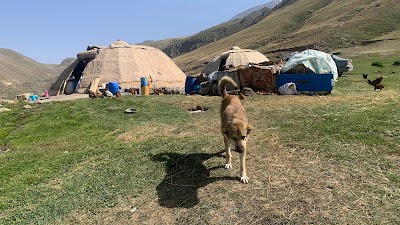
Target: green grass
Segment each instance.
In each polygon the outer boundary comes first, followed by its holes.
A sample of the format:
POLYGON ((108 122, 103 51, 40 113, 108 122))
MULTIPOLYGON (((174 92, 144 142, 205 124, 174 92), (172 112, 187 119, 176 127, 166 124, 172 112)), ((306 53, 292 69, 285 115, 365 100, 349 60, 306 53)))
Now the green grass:
POLYGON ((362 58, 353 58, 354 70, 341 76, 330 96, 262 96, 248 97, 243 103, 255 128, 251 135, 247 164, 251 184, 240 184, 238 177, 238 154, 233 154, 233 170, 222 169, 224 158, 220 155, 223 145, 219 127, 220 97, 178 96, 124 97, 120 99, 92 99, 42 104, 23 110, 23 104, 7 105, 12 111, 0 114, 0 220, 1 224, 261 224, 400 224, 400 131, 399 92, 400 72, 396 66, 374 67, 371 62, 379 60, 386 65, 391 65, 397 55, 369 55, 362 58), (362 76, 365 72, 372 78, 383 75, 385 87, 382 91, 374 91, 362 76), (188 114, 185 109, 197 105, 205 106, 210 110, 197 114, 188 114), (139 109, 137 114, 123 114, 124 109, 132 107, 139 109))

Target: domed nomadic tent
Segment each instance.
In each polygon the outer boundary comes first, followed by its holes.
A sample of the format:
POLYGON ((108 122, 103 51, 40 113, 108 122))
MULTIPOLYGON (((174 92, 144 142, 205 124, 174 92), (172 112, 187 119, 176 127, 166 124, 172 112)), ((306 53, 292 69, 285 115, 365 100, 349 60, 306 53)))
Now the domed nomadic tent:
POLYGON ((87 51, 82 52, 77 54, 77 58, 69 67, 64 70, 49 90, 49 95, 53 96, 64 93, 64 90, 67 83, 73 81, 75 86, 74 90, 81 88, 87 88, 96 78, 100 78, 100 83, 108 83, 112 81, 117 82, 121 88, 141 87, 141 77, 151 77, 158 88, 165 87, 165 88, 184 89, 186 76, 178 66, 165 54, 161 51, 155 48, 141 45, 131 45, 123 41, 118 40, 109 46, 88 46, 87 51))
POLYGON ((281 73, 305 73, 307 68, 308 73, 325 74, 333 74, 334 81, 338 81, 338 73, 336 64, 332 57, 327 53, 312 49, 308 49, 298 53, 296 53, 291 56, 282 68, 281 73))
POLYGON ((209 74, 215 71, 221 71, 225 68, 240 67, 238 66, 253 64, 257 64, 270 61, 266 56, 259 52, 255 50, 247 49, 242 49, 234 45, 230 50, 222 53, 216 56, 212 61, 207 64, 201 74, 209 74))

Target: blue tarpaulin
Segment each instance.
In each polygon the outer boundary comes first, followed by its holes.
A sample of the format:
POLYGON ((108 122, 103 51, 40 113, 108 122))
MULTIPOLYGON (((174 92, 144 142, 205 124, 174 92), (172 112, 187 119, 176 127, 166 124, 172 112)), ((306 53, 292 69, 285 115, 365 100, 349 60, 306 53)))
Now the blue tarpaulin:
POLYGON ((329 54, 319 51, 310 49, 301 52, 293 54, 285 64, 281 70, 281 73, 285 73, 297 65, 302 64, 307 68, 311 70, 317 74, 333 74, 334 81, 337 81, 338 75, 337 67, 335 62, 329 54))

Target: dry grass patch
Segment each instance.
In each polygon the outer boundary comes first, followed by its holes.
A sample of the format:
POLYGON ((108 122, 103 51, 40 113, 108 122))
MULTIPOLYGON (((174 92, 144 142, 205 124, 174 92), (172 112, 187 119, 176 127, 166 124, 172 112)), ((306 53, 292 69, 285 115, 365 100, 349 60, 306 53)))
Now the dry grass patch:
POLYGON ((181 131, 178 125, 145 124, 147 125, 140 125, 132 127, 132 129, 125 132, 117 136, 117 140, 123 141, 124 143, 133 142, 137 143, 145 141, 158 136, 165 137, 170 137, 181 138, 193 135, 193 132, 189 131, 181 131))

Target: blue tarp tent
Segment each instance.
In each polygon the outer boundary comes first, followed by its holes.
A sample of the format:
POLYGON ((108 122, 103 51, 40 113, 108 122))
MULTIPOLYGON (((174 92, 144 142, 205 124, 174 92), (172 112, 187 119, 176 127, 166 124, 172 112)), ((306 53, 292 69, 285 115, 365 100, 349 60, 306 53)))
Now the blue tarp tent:
POLYGON ((293 54, 285 64, 281 70, 281 73, 285 73, 301 63, 307 68, 311 70, 317 74, 333 74, 334 81, 337 81, 338 75, 337 67, 335 62, 329 54, 316 50, 310 49, 301 52, 293 54))

